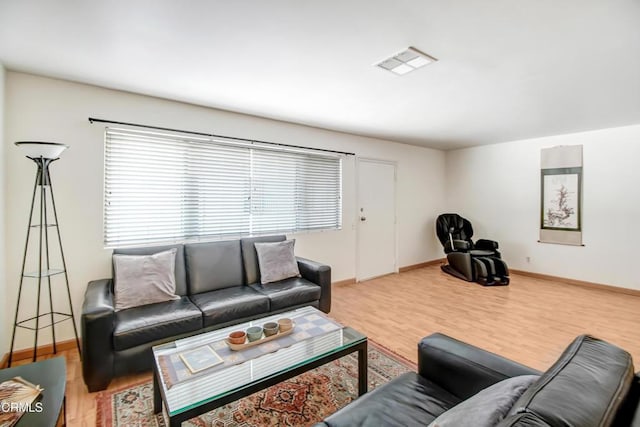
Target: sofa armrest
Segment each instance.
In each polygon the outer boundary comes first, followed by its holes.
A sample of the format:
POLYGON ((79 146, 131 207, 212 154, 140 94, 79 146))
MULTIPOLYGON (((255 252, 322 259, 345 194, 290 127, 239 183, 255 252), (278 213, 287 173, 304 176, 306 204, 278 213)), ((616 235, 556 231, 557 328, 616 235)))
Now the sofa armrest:
POLYGON ((436 333, 422 339, 418 345, 418 368, 419 374, 437 384, 456 396, 464 400, 491 385, 508 378, 521 375, 540 375, 541 372, 518 363, 439 333, 436 333))
POLYGON ((302 277, 320 286, 321 288, 321 295, 319 303, 319 309, 326 313, 329 313, 331 306, 331 267, 320 263, 303 258, 297 257, 298 267, 302 277))
POLYGON ((101 390, 107 387, 113 376, 114 364, 113 334, 115 323, 115 310, 111 279, 103 279, 88 283, 82 308, 81 320, 82 346, 82 363, 84 380, 90 392, 101 390))

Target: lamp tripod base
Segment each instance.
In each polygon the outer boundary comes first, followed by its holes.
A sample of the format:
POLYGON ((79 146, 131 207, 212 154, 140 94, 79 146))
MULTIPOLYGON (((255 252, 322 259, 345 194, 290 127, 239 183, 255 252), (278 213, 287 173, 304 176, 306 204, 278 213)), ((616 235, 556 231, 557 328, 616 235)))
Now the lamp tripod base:
POLYGON ((73 309, 66 265, 58 222, 57 214, 49 170, 49 165, 58 158, 50 159, 40 157, 28 157, 36 163, 38 167, 33 191, 20 279, 8 364, 10 368, 14 360, 14 350, 17 328, 29 330, 34 332, 34 340, 32 360, 34 363, 38 355, 38 340, 40 331, 50 327, 52 337, 53 353, 57 354, 56 330, 55 325, 66 320, 72 321, 76 345, 81 359, 82 356, 73 309), (36 312, 34 316, 19 320, 21 302, 23 294, 23 288, 26 281, 34 281, 37 285, 36 312), (66 296, 68 300, 69 313, 54 310, 52 276, 63 276, 66 287, 66 296), (38 229, 38 259, 37 270, 28 273, 25 269, 33 229, 38 229), (61 268, 53 268, 51 264, 49 233, 49 229, 55 229, 61 262, 61 268), (43 286, 48 292, 49 311, 41 312, 41 299, 43 286), (35 212, 39 218, 37 223, 33 223, 35 212), (50 204, 53 217, 50 218, 48 204, 50 204), (36 198, 39 194, 38 208, 36 213, 36 198), (50 219, 54 222, 49 223, 50 219))

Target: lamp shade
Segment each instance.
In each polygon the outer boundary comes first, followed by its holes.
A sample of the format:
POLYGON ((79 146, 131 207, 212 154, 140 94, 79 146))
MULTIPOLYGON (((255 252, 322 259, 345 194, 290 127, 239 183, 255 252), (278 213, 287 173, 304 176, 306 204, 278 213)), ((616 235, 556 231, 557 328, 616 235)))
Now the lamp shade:
POLYGON ((68 148, 68 145, 60 143, 51 142, 29 141, 21 141, 14 144, 24 150, 26 157, 33 158, 55 159, 59 157, 64 150, 68 148))

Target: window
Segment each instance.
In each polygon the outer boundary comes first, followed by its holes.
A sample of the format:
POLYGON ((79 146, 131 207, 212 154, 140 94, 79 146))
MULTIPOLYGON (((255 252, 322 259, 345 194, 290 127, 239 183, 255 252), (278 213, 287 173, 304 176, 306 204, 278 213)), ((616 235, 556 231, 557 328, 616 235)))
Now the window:
POLYGON ((185 134, 107 127, 105 141, 104 238, 106 248, 162 243, 208 240, 229 236, 265 234, 341 228, 341 160, 339 156, 300 149, 288 148, 260 143, 239 142, 231 139, 202 137, 185 134))

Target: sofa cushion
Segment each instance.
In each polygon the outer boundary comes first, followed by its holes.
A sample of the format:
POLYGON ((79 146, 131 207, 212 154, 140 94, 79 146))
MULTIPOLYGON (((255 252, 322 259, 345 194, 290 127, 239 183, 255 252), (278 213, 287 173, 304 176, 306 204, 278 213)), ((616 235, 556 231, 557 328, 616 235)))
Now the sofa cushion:
POLYGON ((281 242, 265 243, 256 242, 254 245, 256 250, 260 273, 260 283, 263 284, 271 283, 293 277, 301 277, 300 273, 294 253, 295 240, 286 240, 281 242))
POLYGON ((156 303, 180 299, 175 293, 175 261, 177 249, 173 248, 151 255, 135 255, 113 254, 114 283, 114 295, 115 311, 156 303))
POLYGON ((576 338, 555 363, 516 402, 511 410, 510 414, 531 413, 551 425, 591 427, 601 427, 611 425, 618 410, 629 390, 634 376, 631 356, 625 351, 613 345, 590 336, 583 335, 576 338))
POLYGON ((275 236, 265 236, 249 238, 244 238, 240 240, 242 255, 245 273, 245 284, 250 284, 260 282, 259 266, 258 263, 257 255, 254 244, 257 242, 280 242, 286 240, 286 236, 282 235, 277 235, 275 236))
POLYGON ((187 295, 187 283, 184 259, 184 245, 168 245, 166 246, 161 246, 138 248, 119 248, 113 250, 113 254, 134 255, 150 255, 174 248, 176 248, 175 267, 176 294, 182 296, 187 295))
MULTIPOLYGON (((640 403, 638 400, 634 400, 634 404, 637 405, 634 412, 630 418, 631 424, 629 424, 633 427, 640 427, 640 403)), ((636 376, 637 378, 637 373, 636 376)))
POLYGON ((321 293, 321 288, 309 281, 303 278, 290 278, 278 282, 270 283, 265 285, 259 284, 254 284, 250 287, 269 298, 270 302, 270 310, 273 311, 289 307, 319 300, 321 293))
POLYGON ((522 375, 503 380, 483 390, 440 415, 428 427, 492 427, 505 418, 516 401, 525 391, 528 387, 540 377, 539 375, 522 375))
POLYGON ((530 413, 522 413, 509 416, 497 424, 496 427, 551 427, 550 425, 540 418, 534 414, 530 413))
POLYGON ((225 241, 191 244, 185 245, 185 254, 189 291, 190 295, 236 286, 243 284, 243 275, 240 243, 237 239, 233 241, 225 241))
POLYGON ((242 285, 194 295, 190 297, 193 302, 203 313, 204 327, 240 319, 246 317, 269 312, 270 303, 268 297, 247 286, 242 285))
POLYGON ((451 394, 439 386, 414 372, 409 372, 399 376, 388 383, 366 394, 324 420, 327 425, 333 427, 380 426, 410 426, 427 425, 442 413, 459 403, 460 399, 451 394))
POLYGON ((186 297, 182 297, 178 300, 142 306, 121 311, 115 314, 115 328, 113 336, 114 350, 122 350, 143 344, 185 333, 195 331, 202 328, 202 312, 186 297))

